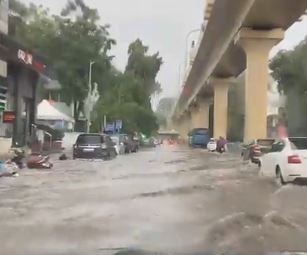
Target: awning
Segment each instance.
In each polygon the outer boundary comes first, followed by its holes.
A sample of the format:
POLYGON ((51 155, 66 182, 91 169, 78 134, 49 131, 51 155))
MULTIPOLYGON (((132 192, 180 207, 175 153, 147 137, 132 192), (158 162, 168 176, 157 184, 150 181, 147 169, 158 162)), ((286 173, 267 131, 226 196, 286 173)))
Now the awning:
POLYGON ((53 106, 52 105, 49 101, 45 100, 42 101, 42 102, 38 104, 37 113, 37 119, 40 120, 60 120, 69 122, 74 123, 75 121, 73 118, 61 112, 53 106))

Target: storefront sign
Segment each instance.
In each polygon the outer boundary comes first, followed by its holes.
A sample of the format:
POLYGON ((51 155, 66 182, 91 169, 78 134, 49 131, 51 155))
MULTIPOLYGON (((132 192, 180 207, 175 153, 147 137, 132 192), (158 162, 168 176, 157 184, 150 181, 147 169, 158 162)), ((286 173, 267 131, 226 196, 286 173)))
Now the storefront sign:
POLYGON ((33 63, 33 58, 32 54, 26 52, 20 49, 18 51, 18 59, 24 63, 28 65, 32 65, 33 63))
POLYGON ((106 125, 105 130, 106 132, 110 132, 114 133, 115 129, 115 123, 113 122, 108 122, 106 125))
POLYGON ((45 65, 33 57, 33 55, 23 50, 19 49, 17 54, 18 60, 27 65, 30 65, 34 70, 38 72, 42 72, 44 70, 45 66, 45 65))
POLYGON ((123 123, 122 125, 122 120, 116 120, 115 123, 115 128, 118 130, 122 129, 123 123))
POLYGON ((14 121, 16 118, 16 113, 13 111, 3 111, 2 115, 2 119, 3 123, 10 123, 14 122, 14 121))

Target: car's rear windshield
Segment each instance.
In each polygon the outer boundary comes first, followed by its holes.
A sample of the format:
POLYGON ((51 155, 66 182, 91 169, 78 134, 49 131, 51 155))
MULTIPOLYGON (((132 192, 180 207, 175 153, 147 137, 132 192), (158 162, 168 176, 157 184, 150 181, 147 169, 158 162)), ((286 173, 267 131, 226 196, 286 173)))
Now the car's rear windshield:
POLYGON ((291 143, 291 148, 297 150, 307 150, 307 138, 289 138, 289 140, 291 143))
POLYGON ((98 135, 83 135, 79 136, 77 140, 77 144, 83 145, 88 144, 99 144, 103 142, 103 137, 98 135))
POLYGON ((274 139, 258 139, 257 142, 258 145, 263 146, 272 146, 273 142, 274 144, 274 139))
POLYGON ((204 135, 208 134, 208 129, 195 129, 193 132, 194 134, 199 135, 204 135))

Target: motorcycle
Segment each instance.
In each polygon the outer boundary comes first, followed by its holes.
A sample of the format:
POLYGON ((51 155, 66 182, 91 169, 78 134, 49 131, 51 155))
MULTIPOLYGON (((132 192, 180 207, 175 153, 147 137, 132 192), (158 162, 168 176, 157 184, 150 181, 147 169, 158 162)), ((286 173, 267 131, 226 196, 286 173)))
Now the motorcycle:
POLYGON ((49 160, 50 159, 49 156, 44 156, 40 154, 35 153, 31 154, 27 162, 27 167, 30 169, 50 169, 54 166, 53 165, 49 160))

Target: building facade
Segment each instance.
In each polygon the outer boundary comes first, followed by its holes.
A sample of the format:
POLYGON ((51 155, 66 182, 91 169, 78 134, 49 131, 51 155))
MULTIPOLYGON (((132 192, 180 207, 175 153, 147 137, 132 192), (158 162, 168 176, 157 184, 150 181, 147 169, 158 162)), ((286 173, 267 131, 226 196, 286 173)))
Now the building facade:
POLYGON ((16 41, 8 29, 10 20, 9 13, 9 0, 2 0, 0 11, 0 113, 1 117, 0 124, 0 137, 10 139, 13 147, 22 147, 29 144, 32 135, 34 131, 36 120, 36 112, 37 104, 40 100, 37 93, 38 87, 44 84, 58 84, 50 81, 52 81, 50 77, 53 77, 53 73, 46 59, 32 50, 26 47, 20 42, 16 41))
MULTIPOLYGON (((7 50, 6 46, 0 43, 0 137, 5 135, 5 126, 2 122, 1 115, 2 117, 2 112, 6 109, 7 101, 7 96, 6 98, 7 92, 7 62, 6 60, 7 50)), ((0 34, 7 35, 8 33, 8 0, 2 0, 0 3, 0 34)))

